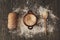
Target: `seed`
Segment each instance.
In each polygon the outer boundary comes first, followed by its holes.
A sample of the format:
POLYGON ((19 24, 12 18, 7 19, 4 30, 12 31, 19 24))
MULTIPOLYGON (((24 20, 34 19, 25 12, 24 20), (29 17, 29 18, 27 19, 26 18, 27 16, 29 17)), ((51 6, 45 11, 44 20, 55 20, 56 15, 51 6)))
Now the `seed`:
POLYGON ((8 29, 11 30, 15 29, 17 26, 17 14, 14 12, 10 13, 8 15, 8 29))
POLYGON ((46 20, 48 16, 48 12, 45 11, 42 13, 42 17, 46 20))
POLYGON ((45 34, 47 34, 47 21, 46 21, 48 17, 48 12, 46 11, 45 10, 42 14, 42 16, 44 20, 44 24, 45 30, 45 34))

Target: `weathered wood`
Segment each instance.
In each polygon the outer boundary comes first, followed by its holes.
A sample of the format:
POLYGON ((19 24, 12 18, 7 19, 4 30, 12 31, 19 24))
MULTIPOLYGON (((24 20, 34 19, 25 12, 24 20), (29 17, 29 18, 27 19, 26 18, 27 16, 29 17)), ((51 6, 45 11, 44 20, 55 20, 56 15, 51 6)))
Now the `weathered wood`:
MULTIPOLYGON (((0 40, 26 40, 24 37, 22 38, 18 36, 14 35, 10 33, 9 32, 7 28, 7 21, 8 13, 10 13, 11 12, 13 7, 16 7, 20 5, 21 3, 21 5, 26 3, 24 1, 26 0, 22 1, 24 0, 0 0, 0 19, 1 17, 0 22, 0 40)), ((50 0, 52 1, 48 0, 44 1, 46 0, 41 1, 43 0, 36 0, 38 1, 34 0, 44 6, 45 5, 51 5, 49 6, 53 8, 51 9, 53 9, 55 14, 56 14, 60 17, 59 13, 60 13, 59 9, 60 9, 58 6, 59 6, 60 2, 57 0, 52 0, 54 1, 50 0), (42 2, 43 2, 43 3, 42 4, 42 2), (57 8, 58 8, 58 9, 57 10, 57 8)), ((59 36, 60 38, 59 34, 60 36, 60 32, 59 29, 60 31, 60 26, 59 25, 55 28, 58 28, 56 32, 55 30, 55 34, 54 32, 52 35, 48 33, 48 35, 40 37, 39 38, 36 34, 34 38, 36 40, 60 40, 59 36)), ((30 39, 26 39, 29 40, 33 40, 33 38, 28 38, 30 39)))

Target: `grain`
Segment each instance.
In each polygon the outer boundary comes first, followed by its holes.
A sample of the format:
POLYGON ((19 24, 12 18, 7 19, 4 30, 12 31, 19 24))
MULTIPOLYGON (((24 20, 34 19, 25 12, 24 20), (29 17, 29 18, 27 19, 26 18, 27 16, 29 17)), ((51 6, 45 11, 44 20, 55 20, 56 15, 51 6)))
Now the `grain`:
POLYGON ((8 15, 8 29, 11 30, 15 29, 17 26, 17 14, 14 12, 10 13, 8 15))

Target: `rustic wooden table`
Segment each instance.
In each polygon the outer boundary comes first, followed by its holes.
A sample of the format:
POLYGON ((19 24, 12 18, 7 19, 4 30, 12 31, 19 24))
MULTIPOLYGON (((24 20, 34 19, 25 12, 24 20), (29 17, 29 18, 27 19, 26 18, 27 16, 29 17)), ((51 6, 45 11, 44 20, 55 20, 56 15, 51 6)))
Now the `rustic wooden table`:
MULTIPOLYGON (((17 36, 10 33, 9 33, 8 28, 7 28, 7 17, 9 12, 11 12, 13 7, 16 7, 22 4, 22 3, 24 3, 26 0, 0 0, 0 40, 26 40, 24 37, 22 38, 17 36)), ((43 1, 44 3, 41 3, 44 6, 44 5, 48 5, 48 4, 53 7, 52 8, 55 12, 54 12, 57 16, 60 17, 59 14, 60 12, 59 10, 60 10, 60 8, 59 9, 60 5, 59 4, 60 1, 57 0, 41 0, 39 1, 37 0, 39 4, 40 1, 43 1), (52 2, 53 1, 53 2, 52 2)), ((53 35, 47 35, 45 37, 44 36, 40 38, 37 36, 37 38, 34 37, 35 38, 35 40, 60 40, 60 38, 59 38, 60 36, 59 36, 60 35, 59 29, 60 30, 60 25, 57 24, 58 25, 57 28, 58 28, 57 31, 55 31, 55 33, 53 35)), ((27 40, 33 40, 32 38, 27 39, 27 40)), ((58 23, 60 23, 58 20, 58 23)), ((35 0, 36 1, 36 0, 35 0)))

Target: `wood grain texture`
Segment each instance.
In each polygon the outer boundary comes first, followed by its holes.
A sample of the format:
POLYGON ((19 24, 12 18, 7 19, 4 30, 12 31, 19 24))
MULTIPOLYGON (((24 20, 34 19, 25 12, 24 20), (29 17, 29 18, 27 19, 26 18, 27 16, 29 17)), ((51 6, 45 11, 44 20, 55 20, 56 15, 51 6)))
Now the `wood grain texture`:
MULTIPOLYGON (((8 14, 9 13, 11 12, 13 7, 16 7, 20 5, 21 3, 21 5, 25 2, 22 0, 0 0, 0 19, 1 17, 0 22, 0 40, 34 40, 32 38, 26 39, 24 37, 22 38, 18 36, 14 35, 10 33, 9 32, 7 28, 7 24, 8 24, 7 20, 8 14), (21 2, 22 1, 24 2, 21 2)), ((58 25, 59 26, 55 28, 58 28, 56 32, 55 30, 55 33, 53 35, 49 35, 43 36, 41 38, 36 35, 35 35, 34 39, 37 40, 60 40, 59 36, 60 38, 59 34, 60 36, 60 26, 58 25)), ((58 15, 59 15, 59 18, 60 16, 59 14, 60 14, 59 8, 60 9, 60 7, 59 7, 60 5, 59 6, 60 3, 58 0, 52 0, 55 2, 50 1, 52 2, 47 2, 50 0, 45 0, 47 1, 43 0, 46 1, 44 3, 40 3, 41 1, 36 0, 39 2, 37 3, 44 4, 46 5, 46 4, 50 5, 50 8, 52 6, 54 8, 52 8, 55 12, 54 13, 58 15), (49 3, 51 4, 48 4, 49 3)), ((45 5, 43 5, 43 6, 44 6, 45 5)), ((58 22, 59 22, 59 21, 58 20, 58 22)))

